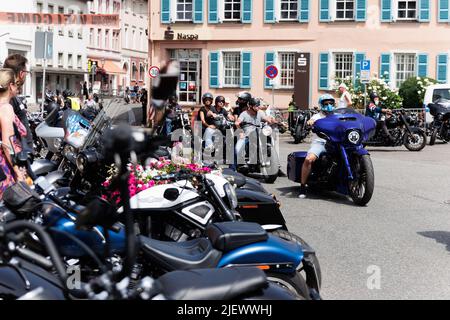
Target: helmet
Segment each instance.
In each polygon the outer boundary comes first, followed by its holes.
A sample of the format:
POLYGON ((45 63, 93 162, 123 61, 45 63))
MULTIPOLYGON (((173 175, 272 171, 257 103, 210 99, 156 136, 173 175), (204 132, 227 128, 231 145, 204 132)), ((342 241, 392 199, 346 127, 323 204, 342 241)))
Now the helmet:
POLYGON ((205 100, 210 99, 211 101, 211 103, 214 99, 212 94, 208 92, 208 93, 203 94, 202 98, 202 102, 205 103, 205 100))
POLYGON ((170 103, 175 102, 179 101, 178 100, 176 95, 173 95, 169 96, 168 100, 170 103))
POLYGON ((225 103, 225 97, 220 95, 218 96, 216 96, 215 101, 216 106, 219 102, 221 102, 225 103))
POLYGON ((238 100, 240 100, 245 103, 248 103, 252 98, 251 94, 248 92, 243 91, 245 92, 240 92, 237 96, 238 100))
POLYGON ((377 93, 376 92, 372 92, 370 95, 370 100, 373 101, 374 101, 374 99, 379 97, 377 93))
POLYGON ((318 103, 321 110, 325 112, 330 112, 334 110, 335 99, 329 94, 323 94, 319 99, 318 103), (328 102, 328 103, 326 106, 325 104, 328 102), (331 103, 332 105, 328 104, 331 103))
POLYGON ((259 107, 260 105, 260 100, 256 98, 251 98, 248 103, 250 107, 251 106, 255 106, 259 107))

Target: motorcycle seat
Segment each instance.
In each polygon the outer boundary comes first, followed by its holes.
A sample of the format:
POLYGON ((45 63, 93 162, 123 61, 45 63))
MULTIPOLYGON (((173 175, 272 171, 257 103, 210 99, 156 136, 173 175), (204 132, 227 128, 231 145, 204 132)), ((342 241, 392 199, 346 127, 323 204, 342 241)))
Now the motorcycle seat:
POLYGON ((170 156, 170 154, 168 150, 163 148, 157 148, 157 149, 150 153, 149 156, 152 158, 158 159, 163 158, 169 158, 170 156))
POLYGON ((213 268, 217 266, 222 254, 213 248, 211 242, 204 238, 200 238, 183 242, 168 242, 151 239, 146 237, 140 236, 139 238, 142 250, 145 257, 165 270, 169 271, 178 270, 184 270, 206 268, 213 268))
POLYGON ((240 247, 259 242, 265 242, 268 238, 268 234, 258 223, 244 222, 228 221, 226 222, 215 223, 209 225, 206 230, 208 236, 214 248, 223 252, 228 252, 240 247))
POLYGON ((157 280, 161 287, 162 294, 167 298, 171 300, 227 300, 234 299, 245 296, 267 287, 267 283, 265 275, 263 271, 256 268, 230 268, 220 269, 208 269, 184 271, 176 271, 168 273, 162 276, 157 280))

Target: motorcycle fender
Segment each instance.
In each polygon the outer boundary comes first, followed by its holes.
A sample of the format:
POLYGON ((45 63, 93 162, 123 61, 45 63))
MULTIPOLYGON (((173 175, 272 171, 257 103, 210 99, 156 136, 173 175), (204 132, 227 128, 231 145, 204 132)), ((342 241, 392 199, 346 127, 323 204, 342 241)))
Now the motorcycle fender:
POLYGON ((355 150, 354 154, 361 156, 366 155, 370 155, 370 153, 365 148, 362 148, 355 150))
POLYGON ((31 169, 35 175, 39 176, 44 175, 50 172, 57 170, 57 164, 47 159, 35 159, 31 165, 31 169))
POLYGON ((297 268, 300 264, 303 258, 303 251, 298 243, 286 241, 275 236, 270 235, 266 241, 255 243, 238 248, 224 254, 221 259, 217 267, 217 268, 236 266, 264 266, 265 268, 269 267, 266 271, 290 273, 295 272, 297 268))
POLYGON ((62 171, 53 171, 46 175, 45 177, 49 183, 53 184, 64 177, 64 172, 62 171))
POLYGON ((424 131, 423 129, 416 127, 410 127, 411 132, 419 132, 423 133, 424 131))

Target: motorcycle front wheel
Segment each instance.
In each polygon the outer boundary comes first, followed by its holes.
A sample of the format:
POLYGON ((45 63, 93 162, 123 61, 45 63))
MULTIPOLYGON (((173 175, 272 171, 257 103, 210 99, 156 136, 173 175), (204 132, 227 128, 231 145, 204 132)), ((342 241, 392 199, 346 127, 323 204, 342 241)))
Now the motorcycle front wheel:
POLYGON ((407 134, 405 134, 404 139, 404 146, 410 151, 421 151, 426 145, 427 141, 426 134, 422 131, 413 131, 411 135, 407 134))
POLYGON ((365 206, 370 200, 373 194, 374 188, 374 171, 371 159, 369 155, 364 155, 355 157, 352 162, 352 168, 354 179, 350 181, 348 186, 349 194, 355 204, 361 206, 365 206))
POLYGON ((273 148, 272 153, 270 158, 270 166, 268 167, 262 167, 261 170, 264 178, 264 182, 269 184, 273 184, 276 180, 278 178, 280 165, 279 167, 279 160, 278 155, 274 149, 273 148))

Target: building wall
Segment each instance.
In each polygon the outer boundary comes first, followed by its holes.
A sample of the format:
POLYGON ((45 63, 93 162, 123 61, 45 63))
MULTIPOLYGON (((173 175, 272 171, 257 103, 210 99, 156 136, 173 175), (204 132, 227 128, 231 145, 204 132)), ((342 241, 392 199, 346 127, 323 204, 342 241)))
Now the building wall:
POLYGON ((148 83, 148 76, 146 71, 148 68, 148 38, 147 34, 148 26, 148 0, 126 0, 122 2, 123 8, 121 12, 121 28, 123 37, 121 42, 122 46, 122 66, 127 65, 128 67, 126 76, 122 79, 125 86, 132 85, 136 83, 143 85, 148 83), (133 74, 133 64, 137 67, 137 72, 133 74))
MULTIPOLYGON (((210 91, 215 94, 222 93, 229 95, 244 89, 214 89, 209 87, 209 52, 217 50, 229 49, 252 52, 251 69, 251 92, 271 102, 271 90, 264 87, 265 52, 277 50, 309 52, 312 56, 312 89, 311 103, 314 105, 323 90, 319 90, 319 53, 338 51, 365 53, 366 58, 370 60, 372 65, 371 76, 379 76, 381 54, 398 52, 423 53, 428 55, 427 67, 428 75, 436 79, 437 55, 443 53, 450 53, 450 24, 438 22, 438 1, 430 1, 429 22, 407 21, 381 22, 380 0, 367 0, 366 20, 362 22, 350 21, 319 22, 319 7, 320 1, 310 1, 309 22, 304 23, 294 22, 264 23, 264 1, 252 0, 252 23, 228 22, 214 24, 208 23, 208 1, 203 1, 203 23, 172 23, 171 27, 175 33, 175 38, 178 33, 198 35, 198 40, 186 41, 164 40, 164 33, 169 25, 161 23, 161 1, 152 1, 151 6, 150 37, 154 50, 150 50, 152 64, 160 64, 167 58, 166 49, 175 47, 182 48, 202 48, 202 92, 210 91)), ((287 107, 293 91, 276 89, 276 106, 287 107)))

